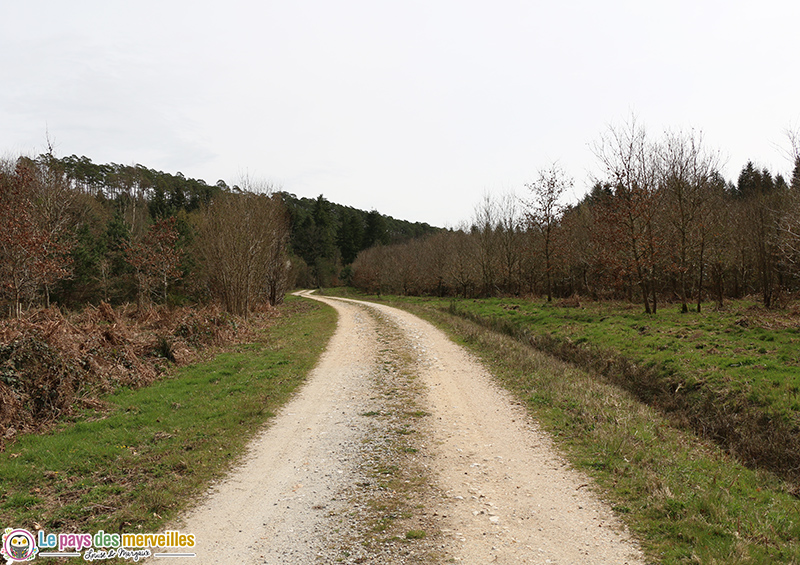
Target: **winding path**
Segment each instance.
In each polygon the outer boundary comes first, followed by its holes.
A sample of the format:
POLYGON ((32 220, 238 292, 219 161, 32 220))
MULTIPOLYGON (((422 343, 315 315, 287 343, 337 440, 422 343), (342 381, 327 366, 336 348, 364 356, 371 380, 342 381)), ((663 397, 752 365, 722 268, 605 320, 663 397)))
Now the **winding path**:
POLYGON ((305 385, 253 443, 247 459, 177 526, 196 535, 196 563, 223 564, 398 563, 430 562, 433 554, 439 562, 528 564, 561 563, 600 564, 644 563, 640 551, 608 508, 591 493, 590 480, 569 468, 553 449, 548 438, 509 395, 497 388, 478 361, 430 324, 406 312, 383 305, 317 296, 305 291, 300 295, 329 304, 339 312, 338 327, 328 347, 305 385), (411 372, 417 384, 408 392, 425 415, 417 424, 414 462, 427 478, 414 503, 430 534, 418 544, 397 539, 378 550, 363 541, 363 515, 373 506, 361 485, 368 484, 364 460, 374 455, 376 440, 384 431, 372 415, 392 412, 383 393, 387 383, 375 375, 399 375, 411 372), (396 350, 406 352, 403 370, 386 353, 396 350))

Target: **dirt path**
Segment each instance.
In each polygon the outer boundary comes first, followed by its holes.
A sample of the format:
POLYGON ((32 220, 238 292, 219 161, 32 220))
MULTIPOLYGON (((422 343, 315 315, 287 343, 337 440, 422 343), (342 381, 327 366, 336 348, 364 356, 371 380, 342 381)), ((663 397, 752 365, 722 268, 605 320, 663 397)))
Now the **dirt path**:
POLYGON ((207 500, 175 527, 195 534, 198 543, 193 563, 238 564, 387 563, 642 563, 641 554, 608 509, 592 495, 586 478, 568 468, 520 407, 506 394, 495 387, 480 364, 431 325, 410 314, 385 306, 305 295, 332 305, 339 313, 338 331, 304 387, 253 444, 245 462, 211 491, 207 500))

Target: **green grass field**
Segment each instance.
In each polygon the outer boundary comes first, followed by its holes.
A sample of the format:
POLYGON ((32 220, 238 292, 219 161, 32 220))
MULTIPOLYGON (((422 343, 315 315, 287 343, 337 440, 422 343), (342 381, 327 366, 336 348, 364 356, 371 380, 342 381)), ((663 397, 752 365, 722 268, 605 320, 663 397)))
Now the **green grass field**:
POLYGON ((584 343, 618 352, 636 362, 658 367, 718 387, 725 387, 749 397, 754 403, 772 408, 796 424, 800 424, 800 315, 765 310, 752 303, 737 302, 724 311, 715 311, 707 307, 703 313, 681 314, 676 307, 662 308, 657 315, 641 314, 639 305, 589 303, 580 308, 566 308, 519 300, 488 299, 479 301, 458 301, 457 308, 480 316, 504 321, 512 326, 578 344, 584 343))
POLYGON ((147 387, 135 390, 125 389, 103 399, 108 409, 87 412, 47 434, 22 436, 0 455, 0 524, 50 531, 154 531, 188 505, 242 455, 245 445, 302 382, 323 350, 335 326, 336 315, 332 309, 307 300, 288 297, 273 325, 255 343, 239 346, 207 362, 185 367, 147 387))

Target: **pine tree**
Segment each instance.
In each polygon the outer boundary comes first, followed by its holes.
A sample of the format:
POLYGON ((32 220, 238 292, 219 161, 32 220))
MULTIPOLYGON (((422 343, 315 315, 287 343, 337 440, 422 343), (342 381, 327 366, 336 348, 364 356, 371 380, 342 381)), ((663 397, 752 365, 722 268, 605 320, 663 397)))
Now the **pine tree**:
POLYGON ((382 244, 388 244, 389 240, 389 236, 383 216, 377 210, 372 210, 367 215, 366 222, 366 226, 362 248, 366 249, 375 245, 382 244))
POLYGON ((795 164, 791 181, 790 187, 793 191, 800 192, 800 156, 797 156, 795 160, 795 164))
POLYGON ((330 260, 334 259, 336 250, 335 239, 336 227, 334 223, 330 202, 320 195, 315 202, 312 217, 314 225, 314 234, 313 241, 314 259, 318 259, 322 258, 330 260))
POLYGON ((364 237, 364 226, 360 215, 353 211, 349 210, 344 213, 337 235, 337 240, 343 264, 347 265, 352 263, 361 249, 362 242, 364 237))
POLYGON ((736 187, 736 196, 743 198, 747 198, 757 193, 760 185, 760 175, 751 160, 747 163, 740 173, 736 187))

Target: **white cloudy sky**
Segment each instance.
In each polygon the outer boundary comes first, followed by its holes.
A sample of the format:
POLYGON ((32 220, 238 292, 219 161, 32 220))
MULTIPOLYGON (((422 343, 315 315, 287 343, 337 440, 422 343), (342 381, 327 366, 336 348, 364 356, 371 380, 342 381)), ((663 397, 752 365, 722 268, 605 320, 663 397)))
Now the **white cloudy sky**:
POLYGON ((484 192, 520 191, 544 167, 556 160, 576 178, 576 197, 584 193, 597 162, 589 147, 610 124, 623 122, 633 112, 655 138, 667 127, 703 129, 706 141, 726 157, 725 176, 734 179, 748 158, 785 175, 792 167, 779 148, 787 146, 786 129, 800 129, 800 73, 797 68, 799 3, 795 0, 726 1, 678 0, 667 2, 628 1, 410 0, 224 0, 0 0, 0 152, 9 155, 43 151, 48 130, 59 155, 86 155, 94 161, 136 164, 206 180, 235 182, 244 174, 270 181, 299 196, 325 195, 329 200, 412 220, 452 226, 468 218, 484 192))

